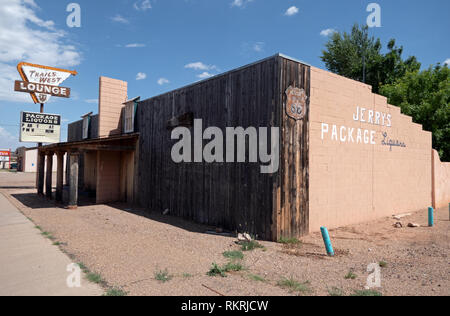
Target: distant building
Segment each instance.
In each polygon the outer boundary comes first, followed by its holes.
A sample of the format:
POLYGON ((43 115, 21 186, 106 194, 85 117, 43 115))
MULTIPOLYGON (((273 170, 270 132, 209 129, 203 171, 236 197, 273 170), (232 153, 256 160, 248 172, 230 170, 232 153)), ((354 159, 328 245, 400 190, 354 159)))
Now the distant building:
MULTIPOLYGON (((16 150, 17 164, 17 171, 22 172, 29 173, 33 173, 37 172, 37 163, 38 151, 37 147, 29 148, 25 147, 21 147, 16 150)), ((53 172, 57 172, 56 158, 54 156, 53 172)), ((64 166, 65 171, 66 166, 64 166)))

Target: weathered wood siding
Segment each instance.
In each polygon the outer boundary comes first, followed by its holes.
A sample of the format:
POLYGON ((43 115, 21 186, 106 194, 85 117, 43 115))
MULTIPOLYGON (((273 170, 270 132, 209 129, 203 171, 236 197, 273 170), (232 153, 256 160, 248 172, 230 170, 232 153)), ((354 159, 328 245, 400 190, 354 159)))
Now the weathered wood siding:
POLYGON ((279 91, 280 58, 275 57, 225 74, 139 103, 137 114, 137 124, 140 135, 138 183, 139 199, 141 205, 153 211, 162 212, 168 208, 171 215, 183 217, 201 223, 254 234, 263 239, 273 239, 273 196, 274 184, 277 174, 269 175, 260 173, 260 164, 240 163, 189 163, 175 164, 171 158, 171 150, 176 141, 171 141, 171 131, 167 129, 167 121, 192 111, 195 119, 203 119, 203 130, 211 126, 220 127, 225 134, 225 127, 265 127, 280 126, 279 91))
POLYGON ((280 71, 280 108, 282 125, 280 169, 277 187, 275 192, 276 210, 276 228, 277 240, 281 237, 297 237, 309 234, 309 118, 310 78, 310 67, 288 59, 281 58, 280 71), (308 97, 307 105, 308 110, 305 116, 302 120, 295 120, 287 115, 285 104, 287 100, 286 91, 290 87, 299 88, 304 89, 308 97))

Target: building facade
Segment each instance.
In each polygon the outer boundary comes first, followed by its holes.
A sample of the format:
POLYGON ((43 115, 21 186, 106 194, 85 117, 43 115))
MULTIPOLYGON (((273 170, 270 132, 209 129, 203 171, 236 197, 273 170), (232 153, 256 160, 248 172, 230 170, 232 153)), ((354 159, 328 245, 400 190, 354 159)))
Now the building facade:
MULTIPOLYGON (((325 71, 280 54, 261 61, 159 96, 142 101, 138 98, 127 100, 127 82, 100 77, 99 114, 86 116, 69 126, 68 142, 44 147, 41 156, 69 153, 68 183, 70 187, 70 206, 76 206, 79 189, 92 191, 97 203, 124 201, 138 205, 150 211, 161 212, 233 231, 248 232, 266 240, 277 240, 282 237, 299 237, 318 230, 322 225, 331 228, 372 220, 381 217, 448 203, 450 164, 438 162, 433 156, 431 134, 402 113, 399 108, 388 104, 386 98, 372 93, 370 86, 325 71), (202 156, 214 138, 208 132, 210 127, 226 136, 230 128, 240 128, 244 131, 245 159, 241 160, 233 153, 240 141, 232 134, 233 142, 223 146, 223 160, 218 153, 220 146, 211 151, 217 157, 212 162, 202 156), (253 148, 261 154, 262 139, 272 140, 270 149, 276 154, 277 165, 273 172, 262 172, 262 162, 251 158, 253 148), (179 140, 173 134, 180 130, 191 133, 192 151, 180 150, 185 159, 181 161, 174 160, 173 151, 179 140), (260 132, 258 143, 252 148, 252 128, 260 132)), ((44 193, 44 167, 41 163, 39 192, 44 193)), ((58 181, 57 197, 61 198, 62 182, 58 181)), ((47 195, 51 195, 51 185, 47 185, 47 195)))

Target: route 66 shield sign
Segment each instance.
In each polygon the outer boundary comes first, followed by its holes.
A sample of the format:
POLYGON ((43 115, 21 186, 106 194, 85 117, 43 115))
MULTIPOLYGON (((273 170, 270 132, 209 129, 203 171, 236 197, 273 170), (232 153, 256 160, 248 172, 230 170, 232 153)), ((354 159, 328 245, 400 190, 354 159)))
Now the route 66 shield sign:
POLYGON ((308 98, 304 89, 296 88, 290 86, 286 91, 287 100, 286 103, 286 111, 287 115, 296 120, 302 120, 306 114, 307 110, 307 100, 308 98))

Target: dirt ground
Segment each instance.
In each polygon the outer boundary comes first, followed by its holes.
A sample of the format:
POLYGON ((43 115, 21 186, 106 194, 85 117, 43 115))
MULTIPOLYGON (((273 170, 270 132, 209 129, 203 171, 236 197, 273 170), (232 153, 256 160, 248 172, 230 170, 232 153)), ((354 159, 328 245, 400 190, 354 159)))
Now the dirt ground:
POLYGON ((375 289, 385 295, 419 296, 423 295, 446 296, 450 294, 450 238, 449 209, 437 210, 434 229, 427 227, 427 210, 422 210, 401 220, 404 227, 399 229, 393 227, 397 220, 385 218, 373 222, 351 226, 330 231, 331 238, 337 254, 334 258, 326 257, 322 237, 317 233, 301 239, 301 244, 291 246, 268 242, 260 242, 266 248, 245 252, 243 262, 245 269, 239 272, 229 273, 226 278, 206 276, 213 262, 223 266, 229 261, 221 254, 225 251, 239 250, 235 237, 226 237, 204 234, 210 228, 156 213, 148 214, 142 210, 128 208, 124 205, 85 205, 74 211, 67 210, 35 194, 33 174, 0 173, 0 191, 37 225, 54 236, 61 244, 62 250, 72 255, 75 262, 83 262, 90 270, 101 274, 110 286, 120 287, 130 295, 178 295, 183 296, 212 295, 241 296, 328 295, 332 292, 341 295, 351 295, 357 290, 364 290, 369 276, 368 264, 384 262, 386 266, 381 269, 381 288, 375 289), (309 291, 290 290, 279 285, 280 280, 287 278, 306 284, 309 291), (166 269, 173 278, 164 283, 156 280, 155 274, 166 269), (406 228, 410 222, 425 226, 417 228, 406 228), (354 279, 345 279, 349 272, 353 272, 354 279))

